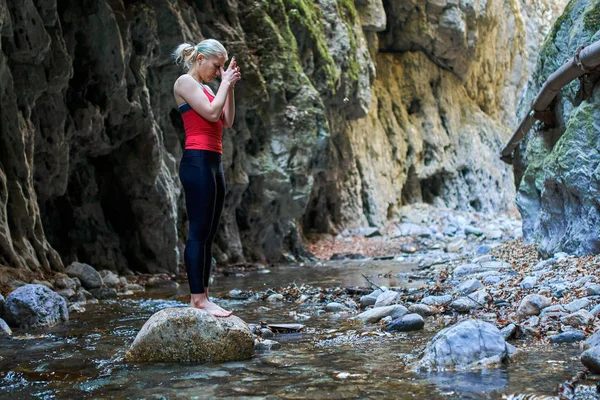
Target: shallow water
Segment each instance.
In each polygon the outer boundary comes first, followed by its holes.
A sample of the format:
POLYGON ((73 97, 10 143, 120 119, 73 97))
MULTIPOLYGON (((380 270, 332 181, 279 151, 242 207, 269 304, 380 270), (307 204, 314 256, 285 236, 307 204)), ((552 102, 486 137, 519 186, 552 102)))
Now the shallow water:
MULTIPOLYGON (((417 374, 406 370, 405 363, 415 356, 435 332, 427 331, 390 334, 360 334, 374 329, 348 323, 344 315, 325 314, 316 316, 316 307, 310 304, 268 303, 258 300, 224 300, 219 303, 248 322, 301 322, 307 326, 302 334, 275 335, 281 346, 275 350, 259 352, 249 361, 220 364, 130 364, 122 362, 122 358, 140 328, 153 313, 163 308, 186 306, 186 288, 183 284, 176 292, 145 292, 142 299, 125 298, 87 306, 85 314, 72 314, 68 324, 34 332, 13 331, 14 338, 0 340, 0 398, 117 398, 175 398, 180 399, 245 398, 325 399, 394 398, 435 399, 476 399, 501 398, 502 394, 524 394, 555 395, 558 384, 576 374, 582 368, 578 358, 580 351, 576 345, 561 345, 524 353, 514 364, 497 369, 468 373, 417 374), (292 313, 308 315, 308 320, 296 321, 292 313), (269 311, 258 311, 258 306, 267 306, 269 311)), ((211 293, 224 293, 234 288, 260 290, 294 283, 326 287, 337 286, 364 285, 363 273, 378 285, 419 287, 419 280, 407 281, 413 265, 394 262, 353 262, 325 263, 321 266, 306 267, 284 266, 272 268, 270 273, 253 272, 240 276, 219 277, 211 293)))

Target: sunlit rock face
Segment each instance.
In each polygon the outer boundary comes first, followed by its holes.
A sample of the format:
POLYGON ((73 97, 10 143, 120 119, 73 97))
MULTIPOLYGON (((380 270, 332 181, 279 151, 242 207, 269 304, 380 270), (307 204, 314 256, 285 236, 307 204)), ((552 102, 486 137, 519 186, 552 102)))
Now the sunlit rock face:
POLYGON ((506 168, 497 161, 497 153, 514 122, 512 108, 524 82, 542 32, 557 12, 543 1, 524 7, 520 1, 485 2, 429 1, 423 9, 421 2, 372 0, 244 1, 222 3, 155 1, 32 2, 20 0, 0 3, 0 124, 0 264, 3 280, 39 269, 61 270, 75 259, 101 269, 175 272, 182 264, 182 250, 187 230, 184 201, 177 172, 184 139, 183 126, 172 95, 172 84, 182 71, 173 65, 170 54, 178 44, 214 37, 222 41, 243 69, 244 79, 236 88, 237 115, 234 127, 224 132, 224 156, 228 193, 215 249, 219 263, 234 263, 249 260, 281 260, 307 256, 301 242, 304 229, 334 232, 351 226, 383 224, 401 204, 420 200, 455 208, 492 211, 509 207, 514 190, 506 168))
MULTIPOLYGON (((561 251, 580 255, 600 252, 600 187, 598 171, 600 140, 600 95, 597 89, 597 75, 588 75, 583 82, 576 80, 564 87, 551 107, 555 117, 554 128, 538 122, 521 143, 515 154, 514 169, 516 182, 518 187, 517 204, 523 218, 523 231, 526 239, 539 245, 542 253, 547 256, 561 251)), ((543 44, 535 70, 530 78, 519 110, 521 115, 525 113, 548 77, 568 59, 573 56, 580 45, 600 40, 600 1, 571 1, 563 14, 557 21, 543 44)))

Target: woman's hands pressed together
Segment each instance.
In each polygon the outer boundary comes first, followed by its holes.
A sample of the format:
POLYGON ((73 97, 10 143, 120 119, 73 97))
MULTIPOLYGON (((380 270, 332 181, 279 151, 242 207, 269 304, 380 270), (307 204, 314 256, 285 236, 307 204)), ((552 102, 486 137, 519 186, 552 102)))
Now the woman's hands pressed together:
POLYGON ((236 62, 235 57, 233 57, 226 71, 222 68, 224 67, 220 67, 221 78, 222 82, 228 85, 229 89, 233 89, 235 85, 241 78, 241 73, 239 68, 236 62))

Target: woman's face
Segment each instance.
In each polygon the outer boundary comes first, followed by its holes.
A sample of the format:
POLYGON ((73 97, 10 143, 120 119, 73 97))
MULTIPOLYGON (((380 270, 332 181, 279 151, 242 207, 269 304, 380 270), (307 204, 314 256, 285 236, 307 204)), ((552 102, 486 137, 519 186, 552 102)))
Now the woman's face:
POLYGON ((227 59, 224 57, 211 56, 207 57, 200 55, 199 58, 199 69, 198 69, 200 77, 204 82, 209 82, 213 80, 220 75, 220 68, 223 67, 227 59))

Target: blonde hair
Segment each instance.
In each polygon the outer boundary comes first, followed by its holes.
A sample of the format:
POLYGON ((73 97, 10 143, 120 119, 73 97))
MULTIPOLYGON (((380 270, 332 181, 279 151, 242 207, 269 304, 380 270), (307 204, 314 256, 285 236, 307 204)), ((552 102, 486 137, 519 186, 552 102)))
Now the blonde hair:
POLYGON ((212 56, 228 58, 227 52, 224 46, 218 41, 214 39, 206 39, 195 45, 187 43, 180 44, 172 54, 176 64, 181 65, 186 71, 190 69, 199 54, 203 54, 206 58, 212 56))

